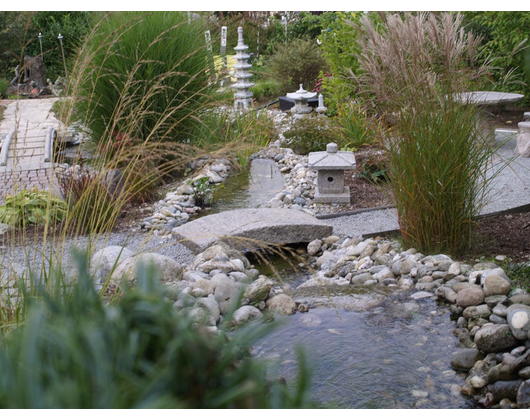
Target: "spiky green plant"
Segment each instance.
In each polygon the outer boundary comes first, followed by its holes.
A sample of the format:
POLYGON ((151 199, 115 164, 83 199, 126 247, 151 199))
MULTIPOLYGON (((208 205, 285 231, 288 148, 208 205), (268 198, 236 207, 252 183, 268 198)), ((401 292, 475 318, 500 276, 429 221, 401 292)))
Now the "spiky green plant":
POLYGON ((91 131, 93 141, 97 144, 107 144, 106 152, 109 157, 116 155, 116 143, 127 141, 128 148, 148 142, 185 140, 186 130, 193 120, 191 116, 209 100, 213 87, 208 85, 207 63, 202 21, 198 20, 188 24, 187 14, 182 12, 120 12, 108 14, 96 24, 93 32, 89 35, 75 69, 79 89, 77 93, 79 113, 91 131))

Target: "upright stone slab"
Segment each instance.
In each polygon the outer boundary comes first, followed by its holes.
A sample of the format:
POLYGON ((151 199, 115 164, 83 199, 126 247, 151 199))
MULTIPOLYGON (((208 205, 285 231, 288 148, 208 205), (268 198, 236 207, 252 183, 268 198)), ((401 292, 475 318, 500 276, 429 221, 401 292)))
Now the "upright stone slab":
POLYGON ((224 212, 200 218, 172 230, 172 237, 181 242, 194 252, 201 252, 217 241, 221 239, 237 249, 256 249, 264 244, 275 245, 304 242, 310 242, 314 239, 331 236, 333 227, 304 212, 293 209, 280 209, 258 208, 256 209, 243 209, 224 212))
POLYGON ((516 147, 514 153, 518 156, 526 158, 530 157, 530 121, 524 121, 518 123, 519 132, 516 137, 517 141, 516 147))

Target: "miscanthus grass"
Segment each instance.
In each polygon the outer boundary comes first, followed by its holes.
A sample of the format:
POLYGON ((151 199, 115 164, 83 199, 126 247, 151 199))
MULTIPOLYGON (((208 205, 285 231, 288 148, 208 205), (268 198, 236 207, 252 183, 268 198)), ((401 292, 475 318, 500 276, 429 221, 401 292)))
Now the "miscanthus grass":
POLYGON ((459 101, 461 92, 474 90, 488 71, 489 60, 479 60, 480 39, 462 28, 461 14, 406 13, 402 15, 382 15, 383 24, 375 24, 366 18, 361 19, 359 41, 361 52, 358 57, 360 66, 360 73, 350 75, 350 80, 357 86, 360 99, 369 111, 376 114, 386 126, 384 146, 387 150, 390 184, 397 208, 400 228, 405 243, 426 252, 457 252, 470 244, 473 231, 473 219, 484 206, 489 184, 499 170, 486 174, 495 152, 482 137, 475 105, 459 101))

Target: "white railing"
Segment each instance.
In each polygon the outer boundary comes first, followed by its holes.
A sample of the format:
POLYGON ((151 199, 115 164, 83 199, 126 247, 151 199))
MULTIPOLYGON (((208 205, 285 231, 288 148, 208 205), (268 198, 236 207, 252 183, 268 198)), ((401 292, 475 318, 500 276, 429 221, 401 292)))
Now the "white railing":
POLYGON ((44 154, 44 162, 48 162, 52 161, 53 146, 53 142, 57 135, 56 136, 56 131, 53 127, 49 127, 46 133, 45 145, 44 154))
POLYGON ((8 133, 2 144, 2 146, 0 150, 0 166, 6 166, 8 156, 8 152, 10 147, 11 141, 15 134, 15 128, 8 133))

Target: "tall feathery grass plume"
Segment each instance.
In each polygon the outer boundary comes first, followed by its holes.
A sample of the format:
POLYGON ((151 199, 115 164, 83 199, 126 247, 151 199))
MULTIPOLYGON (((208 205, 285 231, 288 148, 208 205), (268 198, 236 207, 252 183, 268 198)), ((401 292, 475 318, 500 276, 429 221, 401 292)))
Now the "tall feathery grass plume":
POLYGON ((494 176, 485 175, 495 153, 483 136, 475 105, 461 101, 461 93, 474 90, 488 72, 488 61, 479 60, 480 38, 462 28, 462 15, 454 13, 407 13, 382 15, 382 23, 376 24, 364 17, 357 28, 362 33, 358 40, 361 52, 358 56, 360 70, 358 74, 350 73, 350 81, 356 84, 360 98, 366 107, 386 125, 386 133, 383 145, 388 153, 390 182, 398 213, 400 229, 406 244, 420 249, 424 252, 456 252, 470 245, 475 218, 486 203, 488 187, 494 176))

